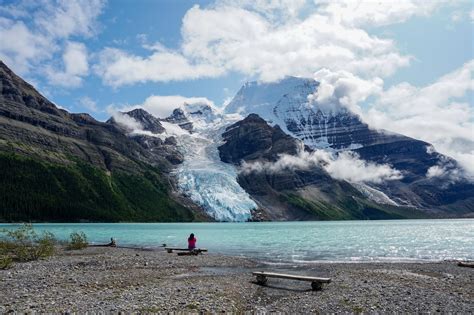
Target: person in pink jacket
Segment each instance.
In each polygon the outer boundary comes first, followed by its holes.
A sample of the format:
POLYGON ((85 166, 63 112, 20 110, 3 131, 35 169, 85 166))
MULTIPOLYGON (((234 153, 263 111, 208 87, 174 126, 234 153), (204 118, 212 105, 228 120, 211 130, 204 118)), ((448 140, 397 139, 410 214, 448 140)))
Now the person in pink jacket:
POLYGON ((191 233, 188 239, 188 249, 190 250, 194 250, 196 247, 196 243, 197 239, 195 237, 193 233, 191 233))

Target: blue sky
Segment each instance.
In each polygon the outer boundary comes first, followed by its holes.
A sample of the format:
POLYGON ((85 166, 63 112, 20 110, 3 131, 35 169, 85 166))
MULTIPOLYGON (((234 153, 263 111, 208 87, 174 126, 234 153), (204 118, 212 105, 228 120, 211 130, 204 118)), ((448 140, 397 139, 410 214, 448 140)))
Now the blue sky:
POLYGON ((444 152, 467 162, 474 157, 473 105, 474 8, 472 1, 414 0, 386 1, 361 1, 249 0, 186 1, 182 0, 140 1, 123 0, 59 1, 40 0, 8 1, 2 0, 0 8, 0 58, 17 73, 33 84, 53 102, 73 112, 87 112, 100 120, 106 120, 112 111, 140 104, 156 115, 162 115, 192 96, 201 98, 187 100, 213 103, 219 107, 234 95, 246 80, 276 81, 287 75, 315 77, 334 90, 344 84, 349 106, 373 127, 382 127, 433 143, 444 152), (430 123, 423 133, 416 123, 422 119, 430 123))

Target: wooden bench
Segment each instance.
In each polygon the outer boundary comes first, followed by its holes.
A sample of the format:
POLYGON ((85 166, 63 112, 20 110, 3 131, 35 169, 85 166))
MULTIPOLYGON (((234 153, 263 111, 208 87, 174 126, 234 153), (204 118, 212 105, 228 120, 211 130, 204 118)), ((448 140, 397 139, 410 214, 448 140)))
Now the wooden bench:
POLYGON ((269 272, 254 272, 252 274, 256 276, 257 283, 261 285, 266 285, 268 277, 277 278, 289 279, 294 280, 307 281, 311 282, 311 286, 313 290, 322 290, 322 283, 328 283, 332 282, 330 278, 325 278, 305 276, 296 275, 284 274, 269 272))
MULTIPOLYGON (((190 252, 192 252, 188 248, 184 248, 170 247, 165 247, 165 249, 168 253, 172 253, 173 251, 190 252)), ((204 248, 195 248, 193 251, 198 253, 207 252, 208 250, 204 248)))

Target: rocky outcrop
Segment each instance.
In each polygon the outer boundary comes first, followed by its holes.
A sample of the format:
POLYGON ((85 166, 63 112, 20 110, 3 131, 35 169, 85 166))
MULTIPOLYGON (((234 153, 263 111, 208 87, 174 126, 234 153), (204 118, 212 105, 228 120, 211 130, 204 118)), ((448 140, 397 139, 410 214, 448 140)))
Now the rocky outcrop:
POLYGON ((121 115, 125 115, 133 119, 138 123, 139 123, 142 129, 138 132, 135 130, 129 130, 116 121, 112 116, 106 123, 112 125, 119 129, 131 139, 138 143, 143 148, 148 152, 164 158, 174 166, 183 162, 184 158, 182 154, 178 149, 176 139, 173 137, 168 137, 164 135, 165 129, 162 125, 159 119, 153 116, 144 110, 140 108, 125 112, 120 113, 121 115))
POLYGON ((149 131, 153 133, 158 134, 163 133, 165 130, 161 124, 159 119, 150 114, 146 111, 143 109, 139 108, 123 113, 125 114, 139 122, 145 131, 149 131))
POLYGON ((175 124, 179 126, 183 129, 188 131, 192 131, 193 127, 193 126, 192 122, 188 119, 184 111, 180 108, 175 108, 177 109, 174 109, 171 115, 163 120, 164 121, 169 122, 175 124))
POLYGON ((269 126, 266 121, 255 114, 249 114, 245 119, 234 124, 227 128, 222 136, 225 142, 219 149, 221 160, 228 163, 238 164, 242 160, 248 161, 252 160, 263 159, 274 161, 277 159, 279 154, 296 154, 301 145, 299 141, 284 133, 278 126, 274 127, 269 126))

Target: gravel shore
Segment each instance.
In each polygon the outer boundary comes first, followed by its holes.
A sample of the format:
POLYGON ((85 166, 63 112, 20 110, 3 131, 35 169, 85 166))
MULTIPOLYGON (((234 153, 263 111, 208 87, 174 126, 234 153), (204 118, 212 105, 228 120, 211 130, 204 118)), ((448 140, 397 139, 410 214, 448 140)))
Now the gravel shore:
POLYGON ((46 260, 15 264, 11 270, 0 270, 0 313, 13 312, 107 312, 111 311, 208 313, 223 312, 250 312, 323 313, 334 312, 367 313, 408 312, 474 313, 474 268, 457 267, 456 262, 426 263, 327 263, 292 267, 272 266, 241 258, 211 254, 195 256, 180 256, 160 250, 149 251, 136 249, 91 247, 80 251, 59 250, 56 255, 46 260), (323 286, 323 291, 312 291, 309 282, 269 279, 267 286, 256 285, 251 272, 256 270, 277 271, 333 278, 331 283, 323 286))

